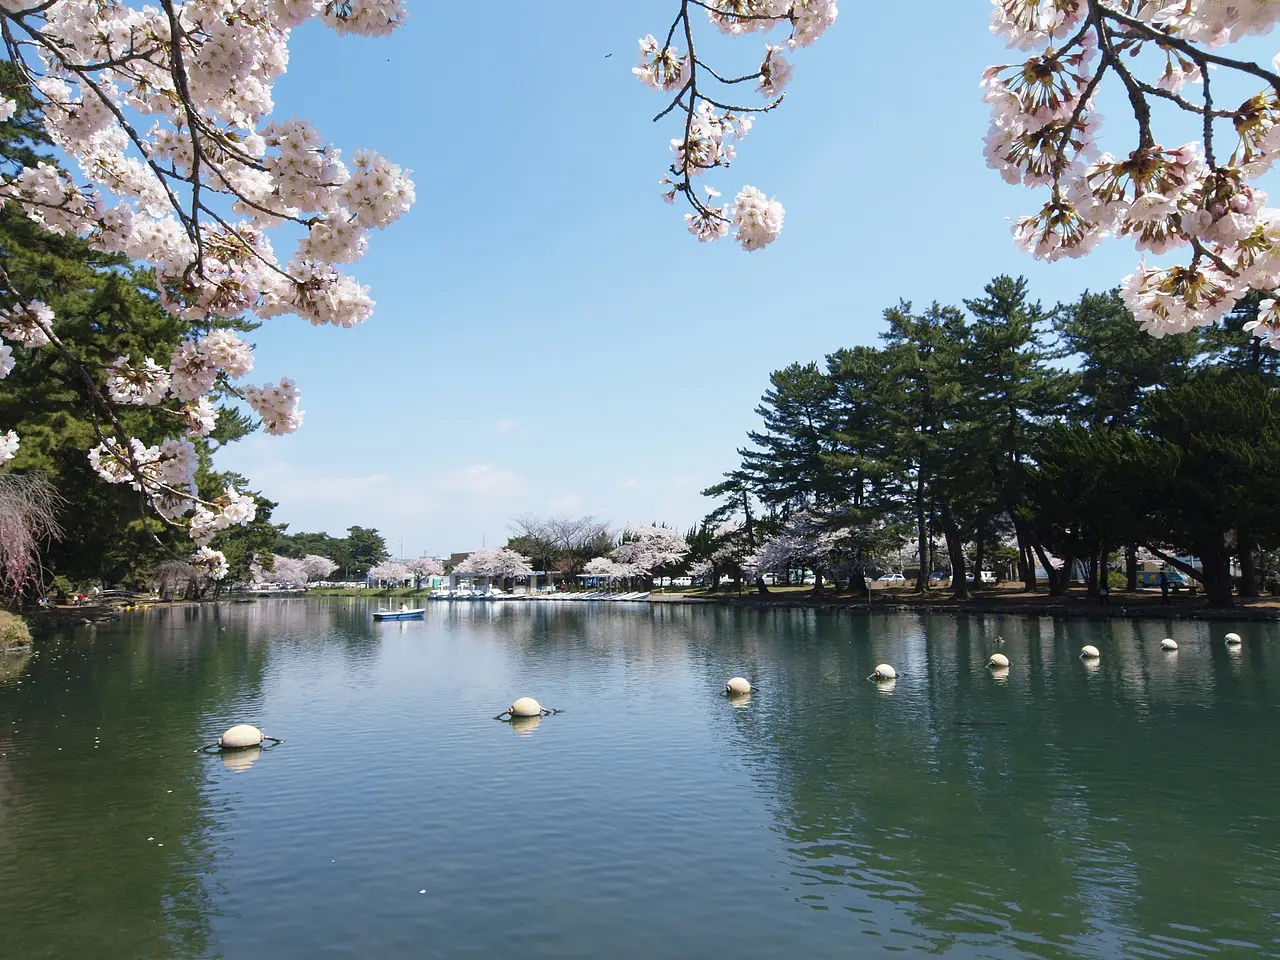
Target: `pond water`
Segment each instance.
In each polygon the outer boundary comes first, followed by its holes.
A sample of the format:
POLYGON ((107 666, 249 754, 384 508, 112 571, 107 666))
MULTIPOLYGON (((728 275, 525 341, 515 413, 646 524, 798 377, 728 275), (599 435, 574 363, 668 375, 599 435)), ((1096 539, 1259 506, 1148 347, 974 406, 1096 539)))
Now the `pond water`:
POLYGON ((676 605, 431 604, 425 622, 374 624, 365 601, 300 599, 152 611, 45 639, 28 656, 0 656, 0 956, 23 958, 316 957, 872 957, 919 951, 961 958, 1280 957, 1280 653, 1275 625, 1103 622, 747 611, 676 605), (234 722, 251 721, 287 742, 251 758, 193 752, 234 722), (489 719, 522 694, 565 712, 522 727, 489 719), (727 678, 741 673, 758 686, 742 704, 718 696, 727 678), (865 679, 882 660, 903 674, 890 691, 865 679), (983 664, 998 649, 1013 661, 1007 679, 994 678, 983 664), (1096 669, 1077 659, 1084 642, 1102 649, 1096 669), (1229 628, 1244 635, 1241 649, 1222 644, 1229 628), (1180 642, 1176 655, 1159 650, 1165 635, 1180 642))

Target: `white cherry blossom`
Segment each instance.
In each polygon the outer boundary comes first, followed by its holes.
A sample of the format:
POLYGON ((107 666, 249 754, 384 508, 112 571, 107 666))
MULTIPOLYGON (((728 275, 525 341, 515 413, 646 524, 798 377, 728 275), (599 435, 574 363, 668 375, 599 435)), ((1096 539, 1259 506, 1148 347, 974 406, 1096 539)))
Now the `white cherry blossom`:
POLYGON ((4 464, 15 456, 20 445, 19 435, 14 430, 9 430, 0 435, 0 464, 4 464))

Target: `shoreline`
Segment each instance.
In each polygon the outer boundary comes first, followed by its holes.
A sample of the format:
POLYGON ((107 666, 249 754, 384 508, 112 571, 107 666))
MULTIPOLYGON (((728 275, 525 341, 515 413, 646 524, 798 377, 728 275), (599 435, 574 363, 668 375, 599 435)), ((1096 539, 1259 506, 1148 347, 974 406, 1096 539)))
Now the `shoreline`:
POLYGON ((808 592, 801 594, 749 594, 705 597, 673 594, 654 594, 649 602, 662 603, 709 604, 744 609, 812 609, 824 612, 877 613, 912 613, 1070 618, 1097 620, 1190 620, 1268 622, 1280 620, 1280 598, 1253 598, 1226 609, 1208 608, 1202 599, 1178 598, 1168 605, 1161 604, 1158 597, 1120 595, 1119 601, 1105 606, 1081 595, 1053 598, 1038 594, 1011 593, 1004 596, 979 596, 960 601, 941 596, 933 597, 898 596, 866 602, 866 598, 836 595, 816 596, 808 592))
MULTIPOLYGON (((1048 617, 1095 620, 1280 622, 1280 597, 1249 598, 1227 609, 1209 609, 1201 597, 1176 597, 1170 605, 1161 604, 1159 596, 1120 594, 1114 603, 1105 606, 1081 594, 1052 599, 1045 595, 1009 591, 957 601, 942 595, 874 595, 869 606, 864 596, 792 590, 761 595, 755 593, 706 595, 675 593, 653 593, 645 602, 655 604, 712 605, 743 610, 805 609, 828 613, 876 614, 881 613, 914 613, 935 615, 1048 617)), ((274 599, 333 599, 353 594, 291 591, 266 595, 225 595, 216 599, 166 601, 138 599, 129 604, 99 604, 29 611, 23 615, 32 627, 66 628, 114 620, 124 613, 169 608, 225 604, 242 604, 274 599)), ((363 594, 370 599, 393 599, 376 590, 363 594)))

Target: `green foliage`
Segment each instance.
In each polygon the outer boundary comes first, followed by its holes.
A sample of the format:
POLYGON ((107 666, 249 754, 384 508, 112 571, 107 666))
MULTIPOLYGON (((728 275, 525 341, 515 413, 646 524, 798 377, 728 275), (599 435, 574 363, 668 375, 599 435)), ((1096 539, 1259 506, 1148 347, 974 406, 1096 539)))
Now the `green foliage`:
POLYGON ((1138 335, 1134 318, 1124 304, 1117 289, 1102 293, 1085 292, 1076 303, 1060 308, 1054 320, 1059 342, 1059 355, 1078 358, 1079 368, 1072 374, 1074 416, 1086 424, 1134 425, 1144 396, 1157 386, 1174 386, 1187 378, 1202 347, 1193 333, 1158 338, 1138 335))
POLYGON ((1260 560, 1254 580, 1271 576, 1270 558, 1280 547, 1280 503, 1270 494, 1280 483, 1280 357, 1243 330, 1259 299, 1251 295, 1225 321, 1207 330, 1159 339, 1143 336, 1116 291, 1089 294, 1050 310, 1031 300, 1025 280, 1001 276, 985 285, 982 296, 964 301, 967 312, 935 303, 918 312, 905 300, 886 312, 882 344, 837 350, 822 365, 794 363, 774 373, 758 409, 764 428, 750 433, 740 468, 704 492, 720 501, 689 538, 698 560, 714 553, 716 525, 730 519, 751 522, 753 541, 763 542, 801 510, 838 543, 844 563, 867 563, 915 541, 923 588, 940 537, 951 559, 953 591, 964 594, 966 565, 1013 564, 1029 588, 1034 588, 1034 567, 1062 571, 1051 577, 1051 592, 1065 590, 1074 560, 1098 560, 1116 550, 1145 547, 1203 583, 1213 604, 1230 604, 1229 555, 1260 560), (1189 553, 1201 559, 1203 569, 1192 570, 1175 558, 1189 553))
POLYGON ((29 629, 25 620, 19 616, 4 610, 0 610, 0 650, 23 646, 30 644, 32 639, 29 629))
POLYGON ((385 540, 376 529, 354 526, 349 528, 345 538, 336 538, 324 533, 308 533, 286 534, 283 527, 279 528, 271 548, 263 551, 294 558, 313 555, 326 557, 338 564, 343 579, 350 580, 363 579, 369 568, 389 558, 385 540))
MULTIPOLYGON (((22 444, 9 469, 44 473, 66 500, 58 519, 68 536, 50 545, 41 558, 46 569, 73 582, 138 585, 155 564, 193 549, 185 535, 145 512, 141 496, 127 485, 108 485, 91 470, 86 453, 113 431, 78 369, 56 349, 22 350, 14 369, 0 384, 0 423, 18 430, 22 444)), ((204 330, 167 312, 160 304, 152 271, 137 268, 122 257, 94 251, 82 238, 52 234, 26 217, 15 203, 0 208, 0 262, 18 290, 47 302, 55 312, 54 332, 74 350, 82 366, 100 383, 104 367, 120 356, 151 357, 165 366, 177 343, 204 330)), ((10 170, 40 160, 47 142, 25 84, 18 81, 9 62, 0 62, 0 92, 16 100, 20 107, 11 122, 0 123, 0 164, 10 170)), ((217 474, 210 459, 218 448, 249 433, 257 424, 238 410, 223 407, 212 437, 196 442, 202 465, 196 480, 202 496, 216 497, 231 483, 245 493, 246 478, 217 474)), ((213 545, 227 552, 233 578, 247 576, 247 555, 275 538, 268 532, 271 503, 259 498, 259 518, 248 528, 224 532, 213 545)), ((127 407, 118 416, 127 433, 151 445, 182 431, 175 414, 155 407, 127 407)), ((245 331, 254 325, 226 319, 217 324, 245 331)))
POLYGON ((833 384, 816 363, 791 365, 770 375, 771 386, 756 409, 764 423, 764 431, 750 431, 747 436, 754 446, 740 451, 744 471, 753 476, 765 502, 774 507, 789 507, 804 504, 812 498, 829 499, 834 493, 834 477, 823 455, 830 450, 829 416, 833 384))

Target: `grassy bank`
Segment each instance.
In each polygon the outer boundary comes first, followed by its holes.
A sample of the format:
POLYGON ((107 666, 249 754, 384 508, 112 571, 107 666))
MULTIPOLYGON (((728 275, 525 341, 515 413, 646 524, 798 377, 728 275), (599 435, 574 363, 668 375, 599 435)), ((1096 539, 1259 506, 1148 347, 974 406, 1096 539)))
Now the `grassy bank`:
POLYGON ((32 638, 27 623, 23 618, 6 611, 0 610, 0 651, 30 645, 32 638))

